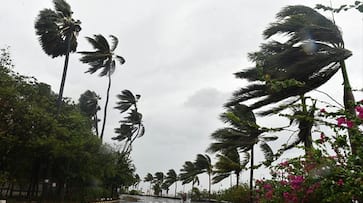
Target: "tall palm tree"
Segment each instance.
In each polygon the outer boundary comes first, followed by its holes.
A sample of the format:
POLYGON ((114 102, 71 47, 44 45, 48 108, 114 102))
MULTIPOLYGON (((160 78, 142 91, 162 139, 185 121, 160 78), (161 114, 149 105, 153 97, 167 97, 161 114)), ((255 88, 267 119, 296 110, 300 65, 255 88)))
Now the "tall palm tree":
POLYGON ((246 158, 242 161, 239 153, 237 149, 232 149, 230 150, 222 151, 221 153, 216 155, 218 160, 215 164, 215 169, 213 173, 214 175, 212 181, 213 184, 218 183, 233 174, 237 175, 236 176, 236 186, 240 185, 239 184, 240 176, 242 170, 246 169, 250 157, 248 153, 244 153, 246 158))
POLYGON ((150 182, 149 191, 151 191, 151 185, 154 179, 153 175, 151 173, 147 173, 147 174, 144 178, 144 182, 150 182))
POLYGON ((100 70, 99 74, 101 77, 106 76, 108 77, 108 84, 105 104, 104 109, 103 121, 100 138, 103 139, 106 121, 107 115, 107 108, 109 99, 109 95, 111 86, 111 76, 114 72, 116 67, 116 59, 121 65, 125 63, 125 59, 120 56, 115 54, 114 52, 118 44, 118 40, 116 36, 110 35, 112 42, 111 47, 105 37, 99 34, 94 36, 93 38, 89 37, 85 37, 88 41, 93 47, 96 51, 87 51, 77 52, 83 55, 80 59, 81 62, 88 64, 91 66, 86 72, 92 74, 100 70))
POLYGON ((162 185, 164 182, 164 180, 165 176, 163 172, 157 172, 154 174, 154 178, 153 183, 158 186, 155 188, 160 188, 160 193, 157 194, 161 196, 162 196, 162 185))
MULTIPOLYGON (((288 102, 276 108, 265 110, 260 114, 269 114, 285 108, 290 104, 295 103, 301 96, 310 91, 319 87, 329 80, 339 69, 341 69, 344 82, 344 102, 346 111, 354 117, 354 98, 349 81, 344 60, 352 55, 350 51, 345 49, 341 33, 338 27, 331 21, 313 9, 305 6, 288 6, 282 9, 277 15, 277 22, 271 24, 263 33, 265 39, 269 39, 276 35, 285 35, 284 42, 274 41, 274 40, 262 45, 260 51, 249 54, 249 58, 256 63, 256 66, 242 71, 235 74, 237 78, 250 80, 251 84, 235 92, 234 97, 226 106, 256 98, 259 99, 249 107, 253 109, 257 109, 266 105, 282 101, 288 102)), ((349 135, 353 153, 358 145, 354 142, 352 130, 349 135)))
POLYGON ((59 113, 63 94, 68 66, 69 56, 70 52, 75 52, 77 47, 77 36, 81 29, 80 25, 81 22, 72 18, 72 13, 70 5, 66 1, 62 0, 53 0, 55 10, 45 9, 41 10, 35 22, 36 35, 38 35, 40 43, 44 52, 52 57, 56 57, 65 55, 65 59, 62 77, 57 102, 57 113, 59 113))
POLYGON ((231 126, 223 128, 215 131, 211 136, 216 142, 211 143, 207 151, 214 152, 221 152, 231 150, 237 150, 245 152, 250 151, 250 189, 252 192, 253 186, 253 171, 256 166, 254 164, 254 146, 260 142, 260 146, 265 156, 266 160, 263 164, 268 165, 273 161, 273 151, 266 142, 276 140, 278 137, 272 137, 262 136, 267 130, 257 125, 255 116, 251 109, 245 105, 237 104, 232 107, 228 107, 226 112, 221 115, 221 120, 222 120, 231 126))
POLYGON ((93 91, 87 90, 81 95, 79 99, 79 103, 80 111, 94 122, 92 124, 95 130, 97 136, 99 136, 98 126, 98 122, 99 120, 97 114, 97 113, 100 109, 98 102, 100 100, 100 96, 99 96, 93 91))
POLYGON ((137 103, 141 96, 139 95, 134 95, 130 90, 124 90, 117 96, 119 100, 116 107, 122 113, 129 111, 128 116, 125 117, 125 119, 120 121, 120 127, 115 129, 117 136, 112 138, 114 140, 125 141, 123 152, 128 154, 132 149, 132 145, 134 141, 138 138, 143 136, 145 132, 145 128, 142 122, 142 114, 138 112, 137 103))
POLYGON ((198 174, 207 173, 208 175, 208 179, 209 189, 208 191, 210 196, 211 192, 211 178, 213 171, 213 166, 211 160, 211 158, 206 154, 197 154, 197 157, 194 163, 195 167, 196 166, 198 173, 198 174))
POLYGON ((176 198, 177 190, 177 183, 179 179, 178 175, 177 174, 174 169, 171 169, 167 172, 165 181, 167 182, 171 185, 175 183, 175 196, 176 198))

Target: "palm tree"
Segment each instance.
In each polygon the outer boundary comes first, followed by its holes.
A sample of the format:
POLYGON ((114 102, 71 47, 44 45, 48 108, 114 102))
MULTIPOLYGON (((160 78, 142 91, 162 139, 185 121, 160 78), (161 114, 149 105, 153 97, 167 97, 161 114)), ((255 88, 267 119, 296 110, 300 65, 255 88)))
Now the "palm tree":
POLYGON ((182 169, 180 169, 179 179, 181 180, 183 185, 192 182, 192 186, 193 188, 195 183, 196 185, 196 182, 199 186, 199 181, 198 177, 199 171, 198 169, 193 162, 189 161, 187 161, 183 164, 182 169))
POLYGON ((198 174, 207 173, 209 178, 208 180, 209 188, 210 189, 208 191, 210 196, 211 192, 211 176, 213 172, 213 166, 211 162, 211 158, 206 154, 202 155, 203 154, 198 154, 196 159, 194 163, 195 167, 196 166, 198 173, 198 174))
POLYGON ((100 138, 103 139, 104 132, 105 128, 107 113, 107 108, 109 99, 109 95, 111 86, 111 76, 114 72, 116 67, 116 59, 121 65, 125 63, 125 59, 122 57, 115 54, 114 52, 118 44, 118 40, 116 36, 110 35, 112 42, 111 47, 105 37, 99 34, 100 35, 94 35, 94 38, 86 37, 88 41, 93 47, 96 51, 87 51, 77 52, 83 55, 80 59, 81 62, 88 64, 91 66, 86 72, 92 74, 100 70, 99 76, 108 76, 108 84, 105 105, 104 110, 103 121, 100 138))
POLYGON ((36 35, 38 35, 40 43, 44 52, 52 57, 56 57, 65 55, 65 59, 62 77, 57 102, 57 113, 59 113, 63 94, 68 66, 69 56, 70 52, 75 52, 77 47, 77 36, 81 29, 80 25, 81 22, 72 18, 72 13, 70 5, 66 1, 62 0, 53 0, 55 10, 47 9, 41 10, 35 22, 36 35))
POLYGON ((162 196, 162 190, 163 188, 161 187, 164 181, 165 176, 163 172, 157 172, 154 174, 154 178, 153 182, 157 187, 154 188, 159 188, 160 190, 160 194, 158 191, 154 191, 155 194, 162 196))
POLYGON ((153 175, 151 173, 147 173, 147 174, 144 178, 144 182, 150 182, 149 191, 151 191, 151 185, 154 179, 153 175))
POLYGON ((222 151, 222 153, 216 155, 218 159, 218 160, 215 164, 215 170, 213 173, 214 175, 212 181, 213 184, 218 183, 233 174, 237 175, 236 176, 236 186, 240 185, 239 184, 240 175, 242 170, 245 169, 250 157, 248 153, 244 153, 245 155, 245 159, 241 162, 240 155, 237 149, 234 149, 230 150, 222 151))
MULTIPOLYGON (((253 99, 260 99, 249 107, 256 109, 274 103, 288 100, 286 104, 276 108, 265 110, 261 114, 269 114, 285 108, 291 104, 295 103, 301 96, 310 91, 319 87, 329 80, 339 69, 341 69, 344 82, 344 103, 346 111, 355 117, 354 106, 355 101, 349 81, 344 60, 352 55, 350 51, 345 49, 341 33, 338 27, 331 21, 313 9, 305 6, 288 6, 282 9, 277 15, 277 22, 271 24, 263 33, 266 40, 276 35, 285 35, 287 40, 283 42, 273 41, 261 45, 261 50, 257 52, 249 54, 249 58, 256 63, 256 66, 242 71, 235 74, 237 78, 249 80, 252 84, 235 92, 234 96, 227 106, 253 99)), ((354 141, 354 134, 351 130, 349 134, 353 154, 358 146, 354 141)))
POLYGON ((165 181, 161 184, 160 188, 163 190, 166 190, 166 195, 168 196, 169 189, 171 185, 169 182, 165 182, 165 181))
POLYGON ((124 141, 125 139, 125 143, 123 151, 125 153, 129 153, 132 149, 132 145, 134 141, 138 138, 143 136, 145 132, 144 126, 142 122, 142 114, 138 112, 137 103, 141 96, 139 95, 134 95, 131 91, 127 90, 123 90, 121 94, 117 95, 119 102, 117 102, 117 106, 115 108, 119 110, 123 113, 129 110, 128 116, 125 117, 125 119, 120 121, 120 127, 115 129, 117 136, 112 138, 113 140, 124 141))
POLYGON ((290 118, 290 125, 295 124, 299 125, 298 126, 299 131, 297 135, 295 140, 292 143, 285 145, 280 153, 284 151, 292 148, 296 146, 301 143, 305 144, 304 145, 305 152, 307 155, 312 148, 313 148, 312 141, 312 129, 315 123, 314 114, 315 116, 316 108, 316 100, 312 101, 312 105, 309 109, 307 104, 306 103, 306 97, 301 97, 301 105, 292 105, 291 108, 293 112, 293 115, 287 115, 288 118, 290 118))
POLYGON ((138 189, 139 183, 140 185, 141 180, 140 176, 137 174, 135 174, 134 179, 135 179, 134 188, 137 189, 138 189))
POLYGON ((98 128, 98 123, 99 119, 98 118, 97 113, 100 109, 98 102, 100 99, 100 97, 93 91, 87 90, 80 96, 79 101, 80 112, 89 118, 93 121, 93 126, 95 130, 97 136, 99 135, 98 128))
POLYGON ((179 179, 179 178, 177 174, 174 169, 170 169, 167 173, 166 176, 167 174, 165 181, 169 183, 171 185, 175 183, 175 196, 176 198, 177 190, 177 183, 179 179))
POLYGON ((221 152, 231 150, 239 150, 245 152, 250 151, 250 163, 251 167, 250 172, 250 189, 252 192, 253 186, 253 169, 257 166, 254 166, 254 145, 260 142, 260 146, 265 156, 266 160, 263 164, 268 165, 273 161, 273 151, 266 142, 276 140, 278 137, 268 137, 261 135, 268 130, 257 125, 255 116, 251 109, 245 105, 237 104, 232 107, 228 107, 226 112, 221 115, 221 119, 226 123, 227 123, 231 126, 216 130, 211 136, 216 142, 212 143, 207 150, 211 152, 221 152))

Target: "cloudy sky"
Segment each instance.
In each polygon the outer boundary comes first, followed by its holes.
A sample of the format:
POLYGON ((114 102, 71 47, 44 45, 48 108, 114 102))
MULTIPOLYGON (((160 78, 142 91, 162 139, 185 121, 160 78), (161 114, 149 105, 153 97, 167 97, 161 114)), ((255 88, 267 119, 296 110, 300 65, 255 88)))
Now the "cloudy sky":
MULTIPOLYGON (((224 124, 218 120, 218 116, 223 110, 222 105, 238 87, 244 86, 246 82, 235 79, 232 74, 251 65, 246 56, 248 52, 255 51, 263 40, 260 33, 273 21, 275 15, 283 6, 299 4, 310 6, 320 3, 328 5, 329 0, 278 0, 270 1, 256 0, 252 1, 228 0, 92 0, 83 1, 68 0, 74 12, 74 18, 82 20, 82 30, 79 36, 79 51, 87 50, 91 48, 84 38, 93 34, 114 35, 119 38, 119 46, 115 51, 126 59, 126 64, 117 67, 113 77, 110 106, 116 104, 115 95, 125 88, 142 95, 139 107, 144 116, 146 131, 145 136, 137 140, 132 152, 132 158, 141 177, 147 173, 166 172, 170 169, 179 170, 185 161, 193 161, 198 153, 204 153, 210 142, 209 135, 224 124)), ((34 29, 35 18, 41 9, 53 7, 51 0, 15 0, 9 1, 2 0, 0 11, 0 48, 9 46, 15 65, 15 70, 25 75, 34 76, 40 81, 50 84, 55 92, 58 92, 64 57, 52 59, 43 52, 37 40, 34 29)), ((352 10, 335 16, 336 23, 342 28, 347 49, 354 53, 347 61, 348 70, 353 87, 359 89, 363 87, 362 51, 363 47, 362 34, 362 14, 352 10)), ((89 66, 79 63, 79 55, 72 53, 70 61, 64 95, 76 101, 83 92, 88 89, 95 91, 104 99, 106 93, 107 79, 84 73, 89 66)), ((340 101, 342 96, 342 79, 339 72, 334 78, 320 89, 327 92, 340 101)), ((107 142, 112 143, 113 131, 122 117, 118 112, 110 108, 105 138, 107 142)), ((258 123, 269 126, 284 124, 282 120, 274 118, 259 119, 258 123)), ((256 178, 263 178, 268 172, 262 169, 256 173, 256 178)), ((287 140, 283 137, 273 146, 277 147, 287 140)), ((347 2, 332 0, 333 5, 337 6, 347 2)), ((245 182, 248 176, 246 172, 241 176, 245 182)), ((356 93, 357 99, 362 99, 362 94, 356 93)), ((207 188, 207 182, 201 182, 202 187, 207 188)), ((327 100, 320 94, 313 94, 327 100)), ((330 18, 331 13, 323 13, 330 18)), ((218 184, 215 188, 219 188, 222 184, 218 184)))

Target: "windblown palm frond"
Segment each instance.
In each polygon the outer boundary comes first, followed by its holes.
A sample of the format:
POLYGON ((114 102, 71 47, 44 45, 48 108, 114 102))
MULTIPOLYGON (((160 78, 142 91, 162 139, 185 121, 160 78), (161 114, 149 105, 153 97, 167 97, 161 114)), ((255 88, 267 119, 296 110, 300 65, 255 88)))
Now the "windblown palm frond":
POLYGON ((112 45, 112 50, 110 47, 109 43, 103 35, 94 35, 93 38, 89 37, 86 37, 87 41, 91 44, 95 51, 85 51, 77 52, 83 55, 80 59, 81 62, 89 64, 91 66, 86 73, 90 73, 92 74, 96 72, 101 69, 99 76, 103 76, 111 74, 115 71, 115 64, 116 66, 115 60, 119 61, 121 65, 125 63, 124 58, 115 54, 114 51, 116 48, 118 40, 115 36, 111 35, 112 45))
MULTIPOLYGON (((232 106, 235 104, 248 101, 254 99, 258 99, 249 107, 252 109, 258 109, 267 105, 285 101, 304 94, 322 85, 330 79, 341 67, 341 62, 351 56, 351 52, 343 48, 343 41, 340 31, 335 24, 311 8, 304 6, 289 6, 284 8, 281 12, 277 14, 277 22, 271 24, 263 33, 265 38, 268 39, 278 34, 284 35, 287 39, 285 42, 271 41, 261 45, 260 50, 249 54, 249 59, 256 63, 256 66, 239 72, 235 74, 237 78, 244 79, 251 82, 247 87, 242 88, 234 93, 233 97, 225 106, 232 106)), ((263 110, 260 114, 265 115, 272 113, 277 109, 272 109, 263 110)), ((281 110, 281 105, 277 110, 281 110)))
POLYGON ((120 113, 122 113, 128 110, 131 106, 135 105, 138 100, 140 97, 140 95, 138 95, 134 96, 132 92, 128 90, 124 90, 120 93, 122 94, 118 94, 117 97, 119 100, 117 103, 116 109, 120 110, 120 113))
POLYGON ((36 20, 35 25, 36 33, 39 37, 40 43, 45 53, 50 56, 55 57, 66 55, 68 52, 75 52, 77 47, 77 36, 81 29, 80 24, 82 23, 78 20, 74 20, 72 17, 72 12, 69 4, 62 0, 54 0, 55 10, 47 9, 41 10, 36 20), (70 47, 69 51, 67 50, 68 44, 68 40, 70 40, 70 47))
POLYGON ((233 174, 237 175, 236 176, 236 185, 240 184, 239 183, 239 179, 241 171, 246 168, 246 166, 248 162, 249 156, 246 158, 248 159, 241 162, 239 153, 238 153, 237 149, 232 149, 234 150, 225 151, 220 154, 217 154, 217 161, 215 165, 215 169, 213 173, 214 174, 213 179, 213 183, 217 183, 230 176, 233 174))
POLYGON ((186 184, 194 181, 197 176, 199 172, 194 163, 189 161, 186 161, 180 170, 180 177, 179 175, 181 182, 182 180, 182 184, 186 184))

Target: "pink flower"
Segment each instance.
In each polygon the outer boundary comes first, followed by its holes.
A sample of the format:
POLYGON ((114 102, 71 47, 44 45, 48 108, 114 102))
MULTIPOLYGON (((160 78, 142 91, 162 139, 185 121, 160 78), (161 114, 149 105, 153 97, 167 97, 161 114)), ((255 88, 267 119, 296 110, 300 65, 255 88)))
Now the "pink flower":
POLYGON ((322 132, 320 135, 320 142, 325 142, 326 138, 325 134, 322 132))
POLYGON ((285 167, 289 165, 288 161, 283 161, 285 162, 282 162, 278 165, 285 167))
POLYGON ((292 188, 292 189, 297 190, 299 189, 304 180, 304 177, 302 176, 290 176, 290 184, 292 188))
POLYGON ((344 117, 339 117, 337 120, 337 125, 340 126, 341 126, 341 125, 346 123, 346 118, 344 117))
POLYGON ((288 182, 284 180, 281 180, 280 183, 282 185, 287 185, 288 182))
POLYGON ((341 179, 339 179, 336 184, 339 186, 340 186, 344 185, 344 181, 341 179))
POLYGON ((320 113, 326 113, 326 111, 323 107, 321 110, 320 108, 320 113))
POLYGON ((283 197, 286 199, 284 200, 289 200, 290 196, 288 192, 284 192, 283 195, 283 197))
POLYGON ((348 128, 352 128, 354 125, 353 121, 351 121, 347 119, 346 118, 346 123, 348 128))
POLYGON ((357 112, 362 113, 363 113, 363 107, 361 106, 356 106, 355 109, 357 112))
POLYGON ((265 190, 271 190, 272 188, 271 184, 265 184, 264 187, 265 190))
POLYGON ((271 198, 272 200, 273 195, 273 191, 272 190, 268 191, 265 195, 266 199, 270 200, 271 198))
POLYGON ((355 109, 358 113, 358 118, 363 119, 363 107, 361 106, 356 106, 355 109))

